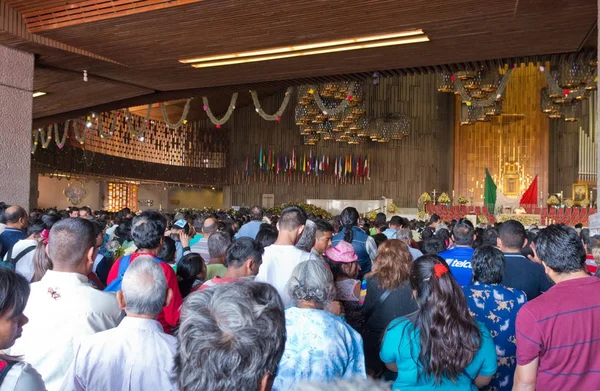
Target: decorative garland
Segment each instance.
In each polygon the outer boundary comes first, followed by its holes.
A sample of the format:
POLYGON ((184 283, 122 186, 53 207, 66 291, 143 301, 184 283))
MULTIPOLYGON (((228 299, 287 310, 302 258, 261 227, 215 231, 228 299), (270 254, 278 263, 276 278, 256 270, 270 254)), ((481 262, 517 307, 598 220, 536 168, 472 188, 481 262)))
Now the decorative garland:
POLYGON ((203 102, 203 109, 206 113, 212 123, 216 125, 216 128, 221 128, 221 125, 227 122, 235 109, 235 105, 237 100, 238 94, 237 92, 233 93, 233 94, 227 111, 221 119, 217 119, 213 114, 209 106, 209 103, 207 98, 203 96, 202 98, 203 102))
MULTIPOLYGON (((165 104, 160 104, 161 110, 163 117, 165 123, 168 128, 175 130, 182 126, 185 123, 187 123, 187 118, 190 108, 190 104, 192 99, 191 98, 187 100, 183 110, 183 112, 178 122, 174 124, 170 122, 166 108, 165 104)), ((204 106, 207 106, 206 102, 204 106)))
POLYGON ((35 153, 37 149, 39 134, 39 130, 35 130, 33 133, 33 142, 32 147, 31 154, 35 154, 35 153))
POLYGON ((264 119, 270 121, 280 121, 282 115, 287 107, 291 97, 293 91, 293 87, 288 87, 285 93, 285 96, 283 101, 276 113, 272 115, 266 114, 262 108, 258 98, 257 92, 254 90, 250 90, 251 95, 256 109, 254 110, 264 119))
POLYGON ((88 130, 84 127, 83 131, 80 135, 78 129, 79 125, 79 121, 77 120, 73 120, 73 133, 76 139, 80 144, 84 144, 84 142, 87 136, 88 130))
POLYGON ((46 149, 50 143, 52 139, 52 133, 53 127, 55 128, 58 126, 55 124, 51 125, 49 125, 49 129, 47 134, 46 136, 46 132, 43 128, 39 128, 39 132, 41 137, 42 149, 46 149))
POLYGON ((59 149, 63 149, 64 146, 68 137, 69 123, 70 125, 71 120, 67 120, 64 124, 64 129, 62 139, 60 139, 59 134, 58 127, 55 123, 54 127, 55 137, 55 142, 57 146, 59 149))
POLYGON ((488 107, 494 104, 494 102, 501 99, 505 91, 512 72, 512 68, 509 68, 503 76, 496 91, 492 93, 485 99, 480 99, 478 100, 471 97, 464 87, 464 85, 461 79, 453 75, 453 81, 456 87, 456 91, 460 94, 461 100, 467 104, 467 106, 480 107, 488 107))
MULTIPOLYGON (((114 131, 116 127, 117 120, 117 116, 116 114, 111 124, 109 129, 109 133, 104 133, 103 124, 103 122, 99 115, 98 117, 97 115, 97 129, 99 134, 101 138, 110 138, 114 135, 114 131)), ((112 115, 112 111, 111 110, 110 115, 112 115)), ((109 119, 110 121, 110 116, 109 119)))
POLYGON ((126 122, 128 126, 130 131, 134 136, 138 138, 142 138, 147 130, 150 122, 150 118, 152 107, 149 103, 147 110, 146 115, 144 119, 142 127, 140 131, 137 131, 131 121, 131 114, 128 107, 126 110, 126 122))
POLYGON ((327 109, 324 104, 317 90, 314 86, 311 86, 309 92, 314 96, 314 100, 318 107, 324 115, 334 116, 341 113, 345 110, 352 98, 356 87, 356 83, 352 83, 348 90, 348 95, 339 105, 332 109, 327 109))

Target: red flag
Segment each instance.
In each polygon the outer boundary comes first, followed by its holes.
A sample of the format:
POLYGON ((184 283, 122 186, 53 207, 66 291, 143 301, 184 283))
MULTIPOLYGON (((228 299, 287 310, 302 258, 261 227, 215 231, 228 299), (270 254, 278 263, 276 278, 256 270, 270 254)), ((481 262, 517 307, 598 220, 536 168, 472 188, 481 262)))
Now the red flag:
POLYGON ((526 191, 521 198, 520 203, 521 206, 532 205, 537 205, 538 203, 538 177, 536 174, 536 176, 526 191))
POLYGON ((358 162, 358 176, 361 177, 363 176, 363 159, 362 154, 360 154, 358 162))

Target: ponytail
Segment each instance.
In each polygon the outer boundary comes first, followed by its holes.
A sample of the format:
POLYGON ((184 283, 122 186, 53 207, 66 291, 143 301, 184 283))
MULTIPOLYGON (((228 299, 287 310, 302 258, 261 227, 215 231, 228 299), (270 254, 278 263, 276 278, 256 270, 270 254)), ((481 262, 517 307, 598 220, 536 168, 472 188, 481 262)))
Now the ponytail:
POLYGON ((351 224, 348 224, 344 225, 344 238, 343 240, 349 243, 352 243, 354 234, 353 233, 353 225, 351 224))
POLYGON ((353 231, 353 227, 357 225, 359 217, 358 211, 353 207, 346 207, 342 212, 340 216, 344 227, 344 241, 349 242, 347 243, 352 243, 354 236, 353 231))

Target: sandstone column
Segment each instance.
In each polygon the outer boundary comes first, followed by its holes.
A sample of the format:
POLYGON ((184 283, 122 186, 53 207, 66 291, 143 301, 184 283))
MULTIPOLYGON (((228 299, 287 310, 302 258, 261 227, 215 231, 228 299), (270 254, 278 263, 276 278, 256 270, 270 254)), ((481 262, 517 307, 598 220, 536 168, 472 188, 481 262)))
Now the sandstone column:
POLYGON ((18 204, 28 210, 30 204, 31 137, 32 115, 32 97, 34 66, 34 55, 1 46, 0 48, 0 169, 3 179, 0 183, 0 200, 10 204, 18 204))

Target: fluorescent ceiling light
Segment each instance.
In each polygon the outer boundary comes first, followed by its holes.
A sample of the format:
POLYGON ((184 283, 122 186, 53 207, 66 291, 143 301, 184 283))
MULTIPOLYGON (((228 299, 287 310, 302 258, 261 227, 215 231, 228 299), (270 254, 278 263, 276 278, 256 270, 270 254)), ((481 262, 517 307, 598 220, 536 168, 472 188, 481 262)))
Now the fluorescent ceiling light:
POLYGON ((191 65, 196 68, 204 68, 256 62, 281 59, 338 52, 355 50, 407 44, 423 42, 428 42, 429 38, 425 35, 396 39, 392 39, 356 44, 336 46, 337 47, 327 47, 320 49, 305 50, 287 53, 259 56, 244 58, 235 58, 227 60, 195 63, 191 65))
POLYGON ((33 98, 36 98, 37 97, 46 95, 46 92, 38 91, 34 92, 33 93, 33 98))
MULTIPOLYGON (((416 36, 426 37, 421 29, 417 29, 382 35, 361 37, 355 38, 301 45, 297 45, 285 47, 270 48, 259 50, 228 54, 179 60, 180 63, 189 64, 212 62, 224 60, 234 60, 260 56, 267 56, 281 54, 289 54, 308 51, 313 49, 324 48, 336 48, 342 46, 353 46, 353 44, 388 40, 400 38, 416 36)), ((404 42, 408 44, 413 42, 404 42)), ((377 46, 368 46, 372 48, 377 46)), ((288 58, 289 56, 280 58, 288 58)), ((331 50, 334 51, 341 51, 339 50, 331 50)))

